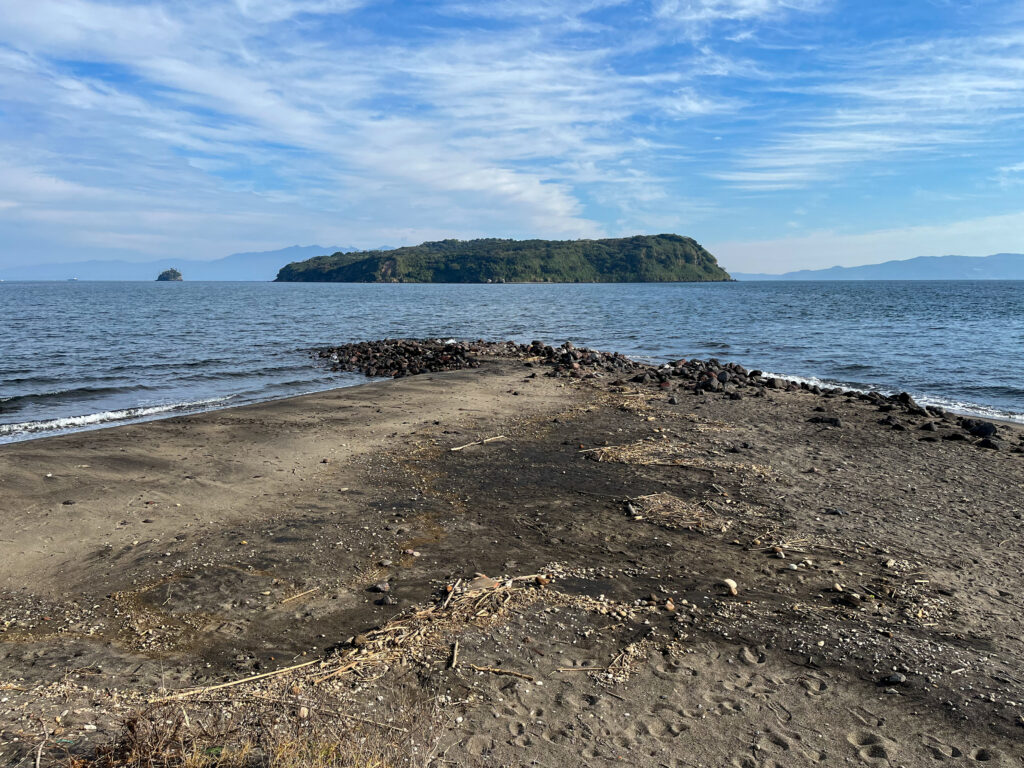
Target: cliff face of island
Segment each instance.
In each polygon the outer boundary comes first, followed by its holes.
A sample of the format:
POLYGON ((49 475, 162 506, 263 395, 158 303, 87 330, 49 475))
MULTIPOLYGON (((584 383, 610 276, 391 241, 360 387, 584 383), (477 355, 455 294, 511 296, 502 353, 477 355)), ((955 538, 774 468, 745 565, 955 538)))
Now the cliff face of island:
POLYGON ((519 241, 507 239, 445 240, 385 251, 338 253, 289 264, 279 271, 276 282, 406 282, 429 283, 548 282, 683 282, 726 281, 732 279, 717 263, 716 259, 693 239, 671 234, 611 239, 564 241, 536 240, 519 241))
POLYGON ((170 268, 160 273, 156 280, 159 281, 183 281, 183 276, 179 271, 173 268, 170 268))

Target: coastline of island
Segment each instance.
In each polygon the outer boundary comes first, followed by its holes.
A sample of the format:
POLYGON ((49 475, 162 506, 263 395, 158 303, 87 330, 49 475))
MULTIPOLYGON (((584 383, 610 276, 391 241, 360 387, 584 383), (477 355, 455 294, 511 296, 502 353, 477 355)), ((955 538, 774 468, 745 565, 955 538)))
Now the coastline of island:
POLYGON ((662 282, 708 282, 731 281, 729 274, 719 266, 715 258, 693 239, 672 234, 661 234, 609 239, 560 241, 544 240, 516 240, 493 238, 470 240, 445 240, 381 251, 361 251, 320 256, 286 265, 278 273, 275 282, 513 283, 662 282))

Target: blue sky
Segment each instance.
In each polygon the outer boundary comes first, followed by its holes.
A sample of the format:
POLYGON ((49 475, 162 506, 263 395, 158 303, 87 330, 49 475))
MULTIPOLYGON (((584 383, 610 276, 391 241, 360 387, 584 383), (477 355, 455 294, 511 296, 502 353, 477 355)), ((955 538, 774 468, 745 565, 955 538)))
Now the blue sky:
POLYGON ((669 232, 694 236, 733 271, 777 271, 949 253, 973 255, 1024 250, 1024 6, 1020 1, 888 0, 579 0, 218 0, 160 2, 100 0, 0 0, 0 266, 94 258, 210 258, 295 244, 400 245, 447 237, 597 237, 669 232))

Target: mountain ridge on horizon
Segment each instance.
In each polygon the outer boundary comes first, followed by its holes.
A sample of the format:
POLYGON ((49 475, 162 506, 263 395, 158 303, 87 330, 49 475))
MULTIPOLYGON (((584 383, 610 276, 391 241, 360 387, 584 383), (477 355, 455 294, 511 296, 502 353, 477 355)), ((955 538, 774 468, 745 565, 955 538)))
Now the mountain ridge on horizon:
POLYGON ((735 280, 742 281, 818 280, 1024 280, 1024 254, 1014 253, 1000 253, 977 257, 955 255, 933 256, 923 256, 850 267, 835 266, 821 269, 806 269, 777 274, 730 272, 735 280))
MULTIPOLYGON (((160 259, 138 262, 119 260, 89 260, 77 262, 61 262, 0 268, 0 279, 12 281, 62 281, 75 279, 83 281, 154 281, 161 272, 172 267, 182 272, 185 281, 272 281, 281 267, 290 261, 328 254, 341 250, 363 252, 352 246, 344 248, 294 245, 274 250, 237 253, 211 260, 188 259, 160 259)), ((378 250, 388 250, 389 246, 381 246, 378 250)))

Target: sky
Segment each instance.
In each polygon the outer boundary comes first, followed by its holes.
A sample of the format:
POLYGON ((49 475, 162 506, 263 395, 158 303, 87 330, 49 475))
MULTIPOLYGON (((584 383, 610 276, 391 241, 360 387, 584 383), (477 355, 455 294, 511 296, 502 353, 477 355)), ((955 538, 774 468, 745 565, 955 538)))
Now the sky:
POLYGON ((449 237, 592 238, 671 232, 695 237, 731 271, 774 272, 952 253, 971 255, 1024 251, 1024 7, 1020 0, 446 0, 0 0, 0 266, 91 259, 213 258, 298 244, 396 246, 449 237))

